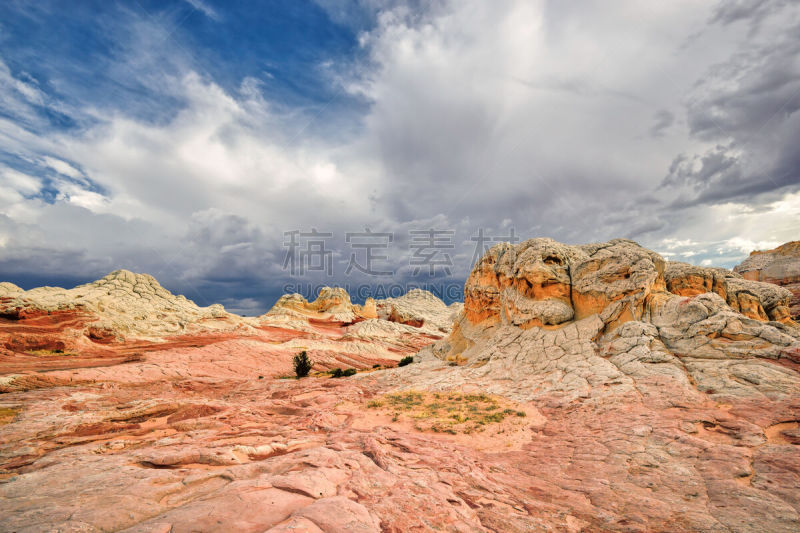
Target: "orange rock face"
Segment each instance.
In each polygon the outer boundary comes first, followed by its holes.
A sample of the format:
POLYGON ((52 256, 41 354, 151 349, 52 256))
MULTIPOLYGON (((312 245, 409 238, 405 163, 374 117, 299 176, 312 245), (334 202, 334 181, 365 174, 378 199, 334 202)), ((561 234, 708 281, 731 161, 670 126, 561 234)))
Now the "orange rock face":
POLYGON ((501 244, 491 249, 474 268, 465 285, 465 318, 472 324, 508 324, 524 328, 537 327, 559 327, 596 314, 601 316, 609 331, 628 321, 639 320, 646 315, 652 302, 667 293, 689 297, 707 293, 717 293, 735 310, 755 320, 790 322, 789 293, 776 290, 765 284, 750 281, 735 273, 724 269, 698 267, 682 263, 665 262, 660 256, 629 241, 619 240, 597 245, 567 246, 548 239, 534 239, 517 245, 501 244))
POLYGON ((465 315, 473 324, 489 320, 496 323, 506 320, 521 327, 528 327, 545 325, 554 326, 571 320, 574 316, 571 300, 570 265, 573 251, 555 242, 540 240, 529 246, 522 245, 515 247, 506 243, 496 246, 485 255, 470 275, 465 286, 465 315))
POLYGON ((741 274, 745 279, 770 283, 783 287, 791 291, 792 295, 789 304, 788 314, 796 320, 800 320, 800 241, 792 241, 772 250, 752 252, 749 258, 733 269, 741 274))
POLYGON ((750 318, 761 321, 775 321, 787 323, 791 322, 790 303, 791 293, 777 289, 767 284, 748 279, 735 272, 719 268, 706 268, 680 263, 668 263, 666 275, 667 288, 670 292, 683 296, 691 296, 712 292, 721 296, 735 310, 750 318))

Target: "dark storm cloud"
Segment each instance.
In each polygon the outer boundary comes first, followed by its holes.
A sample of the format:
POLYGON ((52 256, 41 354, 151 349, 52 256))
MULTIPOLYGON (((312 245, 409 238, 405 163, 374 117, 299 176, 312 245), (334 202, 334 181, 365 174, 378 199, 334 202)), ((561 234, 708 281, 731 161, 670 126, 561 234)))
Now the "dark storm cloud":
MULTIPOLYGON (((677 155, 673 161, 661 188, 675 187, 677 198, 669 205, 674 208, 713 204, 736 200, 758 205, 756 199, 761 194, 796 189, 800 183, 800 161, 796 148, 800 142, 800 120, 796 112, 800 107, 800 64, 796 61, 800 50, 800 26, 796 2, 766 1, 720 2, 709 21, 710 25, 729 26, 739 24, 749 28, 747 36, 726 60, 714 65, 695 83, 686 100, 686 113, 690 134, 696 139, 717 144, 699 153, 677 155)), ((765 202, 774 199, 774 195, 765 197, 765 202)))
POLYGON ((667 110, 659 110, 654 116, 654 123, 649 131, 650 135, 654 137, 662 137, 667 129, 671 127, 675 121, 675 117, 673 113, 667 110))
POLYGON ((757 28, 766 17, 777 12, 790 3, 790 0, 727 0, 729 1, 720 2, 714 11, 710 19, 710 24, 718 24, 729 25, 738 22, 746 22, 752 27, 757 28))
POLYGON ((662 183, 663 188, 673 187, 682 191, 671 207, 689 207, 697 204, 723 202, 741 198, 751 198, 757 195, 774 191, 787 187, 797 187, 800 182, 800 160, 795 149, 770 160, 771 165, 759 169, 757 165, 745 160, 750 155, 745 155, 729 146, 718 146, 701 155, 690 157, 681 155, 674 160, 669 173, 662 183))
POLYGON ((703 78, 697 82, 688 102, 688 120, 691 134, 704 139, 715 139, 733 136, 743 143, 765 135, 790 118, 800 107, 800 66, 797 61, 800 50, 800 23, 786 31, 769 37, 770 43, 757 45, 739 52, 727 62, 717 65, 703 78))
POLYGON ((712 24, 747 24, 752 30, 744 43, 729 59, 712 67, 696 83, 687 100, 687 120, 691 135, 699 140, 719 143, 702 153, 682 154, 674 159, 662 187, 676 186, 679 194, 674 205, 690 206, 747 198, 800 185, 800 166, 796 148, 800 143, 800 65, 800 25, 796 4, 764 1, 721 5, 711 20, 712 24))

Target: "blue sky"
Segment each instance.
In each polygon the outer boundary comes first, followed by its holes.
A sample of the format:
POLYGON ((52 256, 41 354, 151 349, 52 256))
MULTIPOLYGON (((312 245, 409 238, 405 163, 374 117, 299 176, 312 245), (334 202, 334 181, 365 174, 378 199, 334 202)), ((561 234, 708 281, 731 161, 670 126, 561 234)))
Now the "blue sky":
MULTIPOLYGON (((320 65, 343 58, 356 58, 359 52, 356 28, 334 23, 326 11, 313 2, 289 1, 215 3, 208 1, 134 1, 127 2, 90 1, 72 2, 12 2, 4 8, 2 39, 5 63, 13 76, 28 79, 48 95, 76 111, 89 104, 110 110, 120 109, 140 119, 167 122, 181 107, 180 97, 164 98, 165 93, 147 79, 159 76, 182 76, 188 68, 228 91, 235 91, 246 77, 258 82, 265 97, 280 106, 321 109, 334 99, 333 108, 358 105, 331 85, 320 65)), ((55 113, 47 106, 40 109, 51 127, 62 128, 85 126, 79 117, 55 113)))
POLYGON ((661 6, 636 2, 465 1, 337 0, 248 2, 215 2, 211 0, 70 2, 13 0, 0 6, 0 278, 27 288, 43 284, 75 285, 121 267, 151 273, 169 288, 205 304, 218 302, 247 315, 265 311, 289 284, 368 286, 461 285, 473 261, 477 231, 499 239, 512 229, 523 238, 546 236, 572 244, 630 237, 674 260, 731 267, 755 248, 771 247, 800 236, 800 114, 800 7, 775 0, 751 2, 677 1, 661 6), (333 271, 293 275, 284 268, 286 231, 324 231, 333 271), (364 254, 346 236, 367 229, 394 235, 375 268, 395 272, 390 279, 347 270, 352 254, 364 254), (414 272, 414 261, 427 252, 413 248, 413 231, 445 230, 450 246, 435 250, 442 262, 432 276, 414 272))

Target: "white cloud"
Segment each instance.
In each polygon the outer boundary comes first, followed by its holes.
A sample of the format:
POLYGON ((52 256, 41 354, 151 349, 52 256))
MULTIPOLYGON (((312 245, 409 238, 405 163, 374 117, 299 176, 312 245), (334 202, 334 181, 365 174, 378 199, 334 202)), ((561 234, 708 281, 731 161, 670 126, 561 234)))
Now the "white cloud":
POLYGON ((74 179, 82 179, 83 175, 80 171, 68 163, 59 159, 48 156, 44 156, 43 160, 44 165, 54 170, 59 173, 74 179))
POLYGON ((771 249, 785 242, 797 239, 800 216, 800 192, 790 192, 774 201, 755 209, 746 204, 732 202, 693 211, 690 217, 682 221, 672 228, 672 232, 686 238, 682 239, 668 238, 653 243, 652 247, 667 257, 667 250, 682 260, 705 264, 709 262, 716 266, 732 267, 740 262, 754 250, 771 249))
POLYGON ((213 20, 217 21, 221 20, 219 14, 210 6, 202 0, 184 0, 191 6, 201 12, 205 15, 213 20))
MULTIPOLYGON (((110 117, 103 123, 80 136, 72 134, 54 136, 50 147, 52 152, 79 163, 89 177, 110 194, 104 204, 96 193, 79 195, 73 187, 63 196, 93 210, 100 209, 128 219, 137 217, 175 228, 183 227, 192 213, 214 207, 244 215, 262 224, 290 227, 354 219, 358 228, 370 217, 367 196, 370 191, 369 177, 352 169, 362 163, 344 161, 345 169, 339 166, 337 149, 307 138, 293 138, 286 134, 297 126, 274 114, 261 96, 246 85, 240 94, 228 93, 215 84, 189 72, 180 85, 187 105, 166 124, 154 124, 133 119, 122 114, 110 117)), ((45 157, 44 163, 62 174, 76 178, 82 175, 79 171, 60 159, 45 157)))
POLYGON ((0 183, 10 187, 22 194, 31 195, 39 192, 41 188, 41 181, 27 174, 8 168, 0 168, 0 183))
POLYGON ((32 106, 43 106, 46 100, 45 96, 35 84, 14 76, 6 63, 0 57, 0 108, 4 115, 10 116, 23 123, 33 123, 38 122, 38 116, 32 106))
POLYGON ((0 214, 19 219, 26 218, 25 208, 20 207, 27 203, 26 198, 35 195, 41 191, 41 182, 33 177, 13 169, 0 167, 0 214))

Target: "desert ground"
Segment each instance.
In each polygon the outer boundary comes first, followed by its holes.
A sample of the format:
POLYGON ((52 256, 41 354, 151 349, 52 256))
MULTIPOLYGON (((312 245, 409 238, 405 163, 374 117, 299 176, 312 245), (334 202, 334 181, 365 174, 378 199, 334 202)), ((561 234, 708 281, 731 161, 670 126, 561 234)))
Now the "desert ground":
MULTIPOLYGON (((800 525, 800 329, 796 322, 796 295, 774 281, 779 268, 760 274, 771 262, 757 257, 738 272, 671 262, 629 240, 570 247, 545 238, 494 246, 474 268, 466 283, 464 304, 448 305, 424 290, 357 306, 342 289, 326 289, 311 303, 299 295, 285 295, 265 316, 240 318, 217 306, 203 308, 162 288, 153 277, 119 270, 93 283, 69 289, 47 287, 26 291, 6 282, 0 288, 0 531, 262 532, 553 531, 798 531, 800 525), (292 358, 304 350, 315 363, 309 377, 295 378, 292 358), (336 368, 357 370, 353 376, 332 377, 336 368)), ((778 264, 790 272, 796 259, 778 264)))

